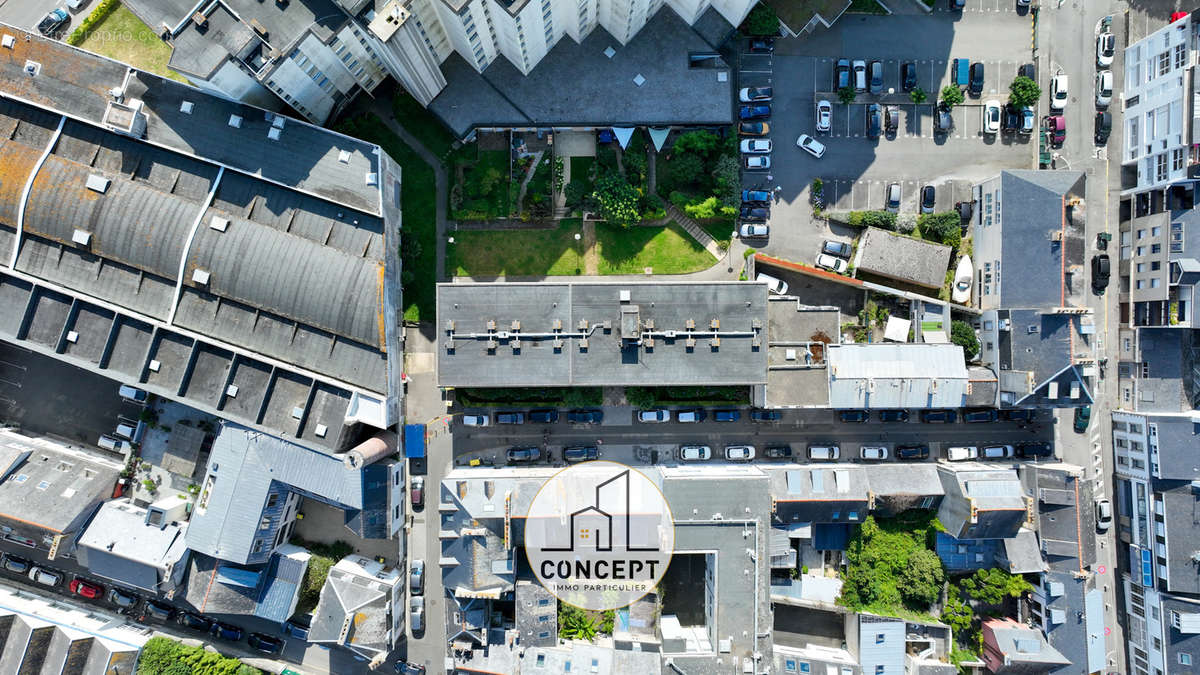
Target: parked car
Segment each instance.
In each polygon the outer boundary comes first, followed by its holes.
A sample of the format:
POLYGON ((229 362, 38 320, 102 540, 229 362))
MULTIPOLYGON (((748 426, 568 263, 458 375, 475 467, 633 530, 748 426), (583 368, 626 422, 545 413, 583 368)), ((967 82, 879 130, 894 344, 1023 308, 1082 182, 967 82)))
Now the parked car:
POLYGON ((869 410, 844 410, 838 412, 838 416, 841 422, 846 423, 860 423, 868 421, 869 417, 869 410))
POLYGON ((138 600, 137 596, 123 591, 119 589, 114 588, 109 591, 109 600, 118 606, 124 608, 129 608, 135 606, 138 600))
POLYGON ((681 446, 679 450, 679 459, 682 461, 703 461, 711 458, 711 449, 709 446, 689 445, 687 446, 681 446))
POLYGON ((953 118, 949 108, 944 102, 940 102, 936 108, 935 121, 935 132, 943 135, 948 133, 954 127, 953 118))
POLYGON ((854 80, 854 88, 857 93, 861 93, 867 91, 867 68, 865 60, 855 60, 852 65, 854 80))
POLYGON ((764 221, 768 219, 770 212, 769 208, 757 207, 742 207, 739 212, 739 218, 744 221, 764 221))
POLYGON ((834 83, 833 90, 839 90, 851 86, 851 68, 849 59, 841 58, 836 61, 834 72, 834 83))
POLYGON ((1105 32, 1098 35, 1096 41, 1096 63, 1099 68, 1108 68, 1113 62, 1115 50, 1115 36, 1109 32, 1105 32))
POLYGON ((739 237, 744 239, 761 238, 769 237, 769 226, 762 223, 745 223, 739 229, 739 237))
POLYGON ((603 420, 603 410, 591 409, 589 410, 579 410, 569 411, 567 415, 567 419, 569 423, 598 424, 603 420))
POLYGON ((910 445, 898 445, 895 449, 895 454, 898 460, 920 460, 929 458, 929 449, 927 445, 919 444, 912 444, 910 445))
POLYGON ((768 139, 743 139, 740 144, 740 149, 742 153, 770 153, 772 150, 772 142, 768 139))
POLYGON ((1044 120, 1043 126, 1050 134, 1050 141, 1052 146, 1059 147, 1065 142, 1066 132, 1066 123, 1064 115, 1049 115, 1044 120))
POLYGON ((743 167, 748 170, 768 170, 771 166, 770 155, 743 155, 743 167))
POLYGON ((410 564, 409 585, 411 595, 422 595, 424 591, 425 565, 425 561, 420 559, 413 559, 410 564))
POLYGON ((983 62, 975 62, 970 65, 970 69, 968 85, 968 94, 974 97, 981 96, 983 90, 985 75, 983 62))
POLYGON ((886 189, 885 194, 885 210, 892 213, 898 213, 902 199, 902 191, 900 183, 890 183, 886 189))
POLYGON ((409 624, 411 629, 414 634, 423 632, 424 628, 424 618, 425 600, 423 596, 417 596, 415 597, 410 597, 409 604, 409 611, 410 617, 409 624))
POLYGON ((797 146, 816 158, 821 158, 825 152, 825 145, 818 141, 808 134, 800 134, 797 140, 797 146))
POLYGON ((707 413, 701 409, 687 409, 677 411, 676 418, 677 422, 684 423, 697 423, 706 419, 707 413))
POLYGON ((207 618, 197 614, 187 611, 179 612, 178 619, 179 624, 192 630, 208 632, 214 623, 207 618))
POLYGON ((747 103, 766 101, 771 101, 773 93, 772 87, 748 87, 742 88, 739 92, 739 98, 740 102, 747 103))
POLYGON ((923 410, 920 414, 921 421, 925 423, 952 423, 956 421, 957 417, 956 413, 952 410, 942 409, 932 409, 930 410, 923 410))
POLYGON ((397 662, 395 665, 395 671, 400 675, 426 675, 426 669, 424 665, 410 663, 408 662, 397 662))
POLYGON ((727 409, 715 410, 713 414, 715 422, 736 422, 740 420, 741 415, 738 410, 727 409))
POLYGON ((1094 290, 1098 293, 1103 293, 1109 283, 1110 277, 1110 259, 1107 253, 1102 253, 1092 257, 1092 285, 1094 290))
POLYGON ((749 43, 749 50, 754 53, 768 53, 774 51, 774 39, 772 38, 762 37, 764 38, 752 38, 749 43))
POLYGON ((819 254, 815 262, 817 266, 834 272, 840 274, 847 272, 848 266, 846 260, 824 254, 819 254))
POLYGON ((1111 102, 1113 90, 1113 73, 1108 70, 1104 70, 1097 73, 1095 79, 1095 104, 1098 109, 1106 109, 1111 102))
POLYGON ((840 448, 836 445, 810 445, 808 448, 808 459, 815 461, 833 461, 839 459, 840 455, 840 448))
POLYGON ((1112 124, 1111 113, 1104 111, 1096 114, 1094 126, 1094 140, 1097 145, 1103 145, 1107 144, 1111 132, 1112 124))
POLYGON ((553 409, 539 409, 531 411, 529 414, 531 422, 538 423, 553 423, 557 422, 559 415, 558 411, 553 409))
POLYGON ((852 247, 850 243, 831 240, 824 240, 822 247, 822 252, 837 257, 849 259, 852 252, 852 247))
POLYGON ((422 510, 424 505, 424 478, 420 476, 414 476, 410 482, 410 497, 412 506, 414 510, 422 510))
POLYGON ((741 199, 744 204, 769 204, 772 200, 772 193, 764 190, 743 190, 741 199))
POLYGON ((898 106, 892 105, 890 106, 884 106, 883 111, 884 129, 889 138, 894 138, 899 126, 900 115, 898 106))
POLYGON ((932 185, 926 185, 922 187, 920 194, 920 212, 923 214, 929 214, 934 212, 936 201, 936 188, 932 185))
POLYGON ((769 291, 779 295, 786 295, 789 287, 787 283, 775 277, 760 272, 756 277, 756 281, 766 283, 769 291))
POLYGON ((882 422, 907 422, 909 418, 909 413, 905 410, 883 410, 879 412, 879 417, 882 422))
POLYGON ((462 417, 462 424, 465 426, 472 426, 485 427, 490 425, 490 420, 489 416, 485 414, 481 415, 465 414, 462 417))
POLYGON ((790 445, 773 445, 767 447, 764 454, 766 458, 777 459, 787 459, 793 457, 793 451, 790 445))
POLYGON ((244 635, 244 630, 237 626, 219 621, 215 621, 209 630, 210 635, 231 641, 240 641, 244 635))
POLYGON ((817 103, 816 131, 821 132, 828 132, 831 130, 832 116, 832 104, 827 100, 822 100, 817 103))
POLYGON ((1001 117, 1001 106, 998 100, 993 99, 987 101, 982 109, 981 124, 982 133, 987 134, 994 134, 1000 131, 1001 117))
POLYGON ((1052 79, 1050 93, 1051 98, 1050 105, 1053 110, 1064 110, 1069 98, 1068 85, 1068 76, 1063 73, 1055 75, 1052 79))
POLYGON ((883 90, 883 67, 881 61, 877 60, 870 61, 868 72, 869 74, 869 92, 874 95, 882 94, 883 90))
POLYGON ((998 420, 998 412, 993 409, 976 409, 963 412, 963 421, 967 423, 990 423, 998 420))
POLYGON ((1026 77, 1035 81, 1037 80, 1035 66, 1031 63, 1026 63, 1019 66, 1017 70, 1017 77, 1026 77))
POLYGON ((525 423, 525 414, 522 412, 501 412, 496 414, 496 420, 497 424, 510 425, 519 425, 525 423))
POLYGON ((61 574, 39 566, 33 566, 28 573, 28 577, 35 582, 47 586, 58 586, 62 580, 61 574))
POLYGON ((103 596, 103 587, 78 578, 71 581, 68 586, 71 593, 90 599, 95 599, 103 596))
POLYGON ((147 600, 145 607, 146 614, 161 621, 167 621, 171 619, 175 611, 171 606, 156 600, 147 600))
POLYGON ((563 452, 563 457, 564 461, 571 463, 596 460, 599 456, 598 449, 592 446, 574 446, 565 448, 563 452))
POLYGON ((1036 126, 1036 115, 1031 107, 1026 106, 1020 109, 1021 122, 1017 132, 1024 134, 1032 134, 1036 126))
POLYGON ((1008 134, 1016 133, 1022 123, 1020 111, 1011 105, 1007 105, 1003 108, 1001 120, 1001 133, 1008 134))
POLYGON ((770 132, 769 124, 765 122, 740 122, 738 128, 739 134, 750 136, 762 136, 770 132))
POLYGON ((1032 410, 1028 409, 1019 408, 1017 409, 1005 409, 1000 412, 1002 419, 1009 421, 1028 422, 1032 420, 1034 416, 1032 410))
POLYGON ((978 458, 978 448, 974 446, 956 446, 947 448, 947 459, 950 461, 962 461, 976 459, 978 458))
POLYGON ((882 110, 879 104, 873 103, 867 106, 866 123, 866 134, 869 139, 878 139, 880 135, 882 127, 882 110))
POLYGON ((1096 526, 1098 531, 1105 532, 1110 528, 1112 520, 1112 510, 1110 500, 1102 498, 1095 501, 1096 519, 1096 526))
POLYGON ((888 459, 888 449, 883 446, 862 446, 860 449, 860 459, 867 461, 882 461, 888 459))
POLYGON ((763 104, 757 104, 755 105, 745 105, 740 107, 739 112, 739 120, 753 120, 770 118, 771 113, 771 109, 769 105, 763 104))
POLYGON ((913 90, 917 87, 917 80, 916 63, 912 62, 904 62, 901 67, 901 87, 904 92, 909 92, 913 90))
POLYGON ((1037 457, 1049 457, 1053 456, 1053 450, 1051 444, 1047 442, 1036 441, 1038 442, 1026 442, 1018 444, 1016 451, 1017 455, 1024 458, 1037 457))
POLYGON ((752 410, 750 413, 751 420, 755 422, 773 422, 781 420, 781 414, 779 411, 771 410, 752 410))
POLYGON ((997 459, 1010 458, 1014 456, 1014 447, 1011 445, 999 445, 995 446, 984 446, 982 453, 982 457, 988 459, 997 459))
POLYGON ((506 451, 507 461, 511 463, 526 463, 538 461, 540 458, 540 449, 536 447, 525 447, 521 448, 511 448, 506 451))
POLYGON ((3 565, 5 569, 11 572, 19 574, 27 574, 32 566, 32 564, 29 560, 10 554, 4 554, 3 559, 3 565))
POLYGON ((734 445, 725 447, 725 456, 728 461, 748 461, 753 459, 755 455, 755 450, 754 446, 746 445, 734 445))
POLYGON ((120 385, 118 393, 121 398, 127 401, 139 404, 145 404, 148 400, 148 392, 129 385, 120 385))
POLYGON ((1083 406, 1074 408, 1073 419, 1073 428, 1076 433, 1085 433, 1090 423, 1091 411, 1090 406, 1083 406))
POLYGON ((270 636, 260 633, 251 633, 247 639, 247 643, 251 648, 263 653, 270 654, 278 654, 282 649, 283 645, 283 641, 276 637, 270 636))
POLYGON ((55 8, 49 12, 41 19, 37 25, 37 30, 44 35, 50 35, 65 27, 69 22, 70 18, 66 10, 62 8, 55 8))
POLYGON ((966 0, 948 0, 948 8, 952 11, 961 11, 965 6, 966 0))

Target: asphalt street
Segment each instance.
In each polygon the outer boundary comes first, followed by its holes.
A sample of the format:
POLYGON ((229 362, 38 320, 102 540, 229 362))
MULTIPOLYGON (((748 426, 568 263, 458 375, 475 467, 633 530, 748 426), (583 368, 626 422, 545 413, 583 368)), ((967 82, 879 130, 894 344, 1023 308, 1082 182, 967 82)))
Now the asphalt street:
MULTIPOLYGON (((28 30, 34 31, 38 22, 51 10, 60 7, 65 7, 65 3, 61 0, 0 0, 0 21, 28 30)), ((69 34, 79 20, 87 16, 94 8, 94 2, 86 2, 78 12, 67 11, 72 16, 69 24, 60 31, 65 35, 69 34)))

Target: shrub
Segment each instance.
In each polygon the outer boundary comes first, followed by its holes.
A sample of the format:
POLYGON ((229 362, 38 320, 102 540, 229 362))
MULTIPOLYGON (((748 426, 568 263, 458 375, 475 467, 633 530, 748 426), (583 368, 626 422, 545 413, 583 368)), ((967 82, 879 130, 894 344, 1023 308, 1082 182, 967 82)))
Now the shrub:
POLYGON ((626 387, 625 392, 626 399, 629 405, 642 409, 646 409, 653 408, 657 402, 657 398, 653 389, 646 387, 626 387))
POLYGON ((66 39, 67 44, 77 46, 83 42, 95 26, 109 17, 120 5, 119 0, 103 0, 78 26, 66 39))
POLYGON ((740 204, 740 166, 737 157, 726 155, 722 155, 717 158, 713 172, 715 190, 723 205, 732 207, 740 204))
POLYGON ((915 214, 907 213, 897 214, 896 223, 896 228, 900 233, 909 234, 915 230, 917 223, 917 218, 915 214))
POLYGON ((676 184, 684 186, 697 182, 704 173, 704 161, 701 156, 691 153, 685 153, 681 154, 677 152, 675 156, 668 165, 669 178, 676 184))
POLYGON ((716 196, 711 196, 703 201, 686 205, 683 209, 687 215, 695 219, 715 218, 720 207, 716 196))
POLYGON ((965 578, 960 581, 959 586, 965 595, 976 601, 987 604, 996 605, 1002 603, 1006 597, 1011 598, 1019 598, 1022 594, 1033 590, 1032 585, 1021 576, 1011 574, 999 568, 977 569, 974 575, 965 578))
POLYGON ((980 350, 980 344, 973 328, 966 322, 959 320, 953 320, 951 326, 951 342, 962 347, 964 351, 964 356, 967 361, 973 360, 980 350))
POLYGON ((964 102, 965 98, 961 88, 956 85, 951 84, 944 87, 941 91, 942 101, 948 106, 960 105, 964 102))
POLYGON ((837 92, 837 95, 841 104, 848 105, 854 102, 856 98, 856 90, 853 88, 848 86, 840 88, 837 92))
POLYGON ((242 663, 237 659, 210 652, 201 647, 189 646, 165 637, 157 636, 147 641, 138 658, 137 675, 262 675, 261 670, 242 663))
POLYGON ((955 210, 931 214, 926 214, 919 216, 918 221, 922 235, 926 239, 950 244, 948 240, 956 233, 961 240, 961 217, 955 210))
POLYGON ((584 207, 586 203, 590 201, 592 186, 588 181, 580 179, 574 179, 567 184, 564 192, 566 207, 573 209, 584 207))
POLYGON ((918 104, 924 103, 927 99, 927 93, 922 89, 918 87, 910 91, 910 99, 913 103, 918 104))
POLYGON ((677 158, 682 154, 693 154, 703 158, 707 157, 719 148, 721 139, 713 132, 706 130, 697 130, 681 134, 676 140, 671 150, 677 158))
POLYGON ((847 223, 852 226, 871 227, 875 227, 890 230, 895 230, 897 217, 894 213, 883 211, 851 211, 848 216, 847 223))
POLYGON ((599 206, 599 213, 607 222, 623 227, 627 227, 638 223, 641 219, 638 207, 640 199, 638 191, 617 174, 607 173, 597 180, 595 191, 593 195, 599 206))

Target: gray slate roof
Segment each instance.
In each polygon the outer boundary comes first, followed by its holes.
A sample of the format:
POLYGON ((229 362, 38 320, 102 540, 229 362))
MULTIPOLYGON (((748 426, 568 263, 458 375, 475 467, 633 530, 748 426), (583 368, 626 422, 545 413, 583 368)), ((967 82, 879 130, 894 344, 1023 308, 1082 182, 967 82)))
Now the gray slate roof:
POLYGON ((110 496, 122 466, 117 462, 102 456, 66 446, 49 439, 31 437, 9 430, 0 430, 0 518, 8 518, 54 533, 65 533, 74 525, 80 524, 83 517, 90 516, 93 509, 110 496))
POLYGON ((859 245, 860 255, 857 269, 863 271, 933 289, 942 288, 953 250, 948 246, 933 243, 868 226, 859 245))
POLYGON ((1062 405, 1073 406, 1086 405, 1092 402, 1091 386, 1079 366, 1073 365, 1072 346, 1072 334, 1076 333, 1076 344, 1082 343, 1078 333, 1079 315, 1045 313, 1034 309, 1014 309, 997 312, 1000 319, 1010 319, 1010 330, 1000 330, 999 337, 1000 367, 1002 371, 1018 371, 1031 374, 1033 382, 1032 391, 1023 386, 1014 405, 1026 406, 1047 405, 1062 405), (1072 387, 1078 385, 1079 398, 1070 399, 1072 387), (1052 383, 1057 383, 1056 397, 1050 397, 1052 383))
MULTIPOLYGON (((364 570, 383 567, 377 563, 353 556, 339 561, 331 570, 323 587, 309 632, 309 640, 313 642, 334 642, 367 652, 389 651, 393 644, 391 627, 387 621, 392 615, 389 608, 395 596, 403 596, 396 589, 403 584, 403 575, 393 570, 375 569, 377 576, 364 574, 364 570), (351 626, 343 639, 340 633, 348 620, 351 626)), ((391 612, 402 610, 392 607, 391 612)))
POLYGON ((1081 171, 1008 170, 1001 173, 1001 189, 1003 197, 1001 260, 1002 282, 999 289, 1001 306, 1045 309, 1060 306, 1065 282, 1062 270, 1084 265, 1086 256, 1082 207, 1073 209, 1073 220, 1064 218, 1064 202, 1074 196, 1083 197, 1085 176, 1081 171), (1054 238, 1065 230, 1065 236, 1058 242, 1054 238))
POLYGON ((1027 504, 1021 483, 1015 471, 1010 468, 991 467, 975 462, 955 464, 939 464, 938 470, 945 493, 937 516, 951 535, 961 539, 1001 539, 1015 536, 1027 518, 1027 504))
POLYGON ((1137 343, 1140 360, 1144 365, 1134 382, 1136 397, 1133 403, 1136 410, 1143 412, 1175 413, 1200 408, 1200 378, 1194 375, 1200 348, 1199 331, 1193 329, 1149 327, 1138 327, 1137 343))

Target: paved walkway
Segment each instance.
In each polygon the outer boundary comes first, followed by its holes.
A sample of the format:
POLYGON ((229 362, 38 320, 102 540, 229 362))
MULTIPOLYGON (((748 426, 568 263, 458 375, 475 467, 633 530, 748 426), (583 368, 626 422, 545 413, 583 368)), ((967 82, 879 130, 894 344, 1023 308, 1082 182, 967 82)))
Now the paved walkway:
POLYGON ((542 160, 544 152, 539 150, 533 154, 533 160, 526 171, 521 183, 517 203, 517 211, 521 212, 528 185, 537 169, 538 165, 542 160))
POLYGON ((584 248, 583 263, 583 274, 591 276, 598 275, 599 256, 597 248, 597 240, 594 221, 584 221, 582 229, 582 240, 584 248))
POLYGON ((411 147, 433 170, 435 174, 436 204, 436 273, 437 281, 448 280, 445 269, 448 191, 448 178, 446 170, 441 160, 424 146, 418 139, 396 122, 389 97, 376 98, 371 110, 395 133, 411 147))
POLYGON ((718 260, 725 256, 713 238, 696 222, 681 211, 674 204, 668 203, 664 207, 668 215, 711 254, 718 260))

